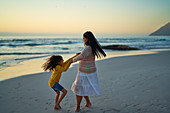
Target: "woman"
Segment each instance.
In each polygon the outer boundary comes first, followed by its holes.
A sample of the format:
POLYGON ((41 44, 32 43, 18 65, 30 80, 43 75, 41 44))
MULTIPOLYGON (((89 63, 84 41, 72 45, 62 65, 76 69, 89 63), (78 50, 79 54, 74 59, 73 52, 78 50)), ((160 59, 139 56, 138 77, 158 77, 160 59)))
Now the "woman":
POLYGON ((89 96, 98 95, 100 94, 100 92, 97 75, 95 63, 95 56, 99 57, 103 56, 105 57, 106 55, 104 51, 102 49, 100 45, 94 36, 92 32, 88 31, 83 34, 83 39, 85 47, 84 48, 80 55, 79 55, 71 60, 70 59, 70 63, 74 63, 75 62, 80 61, 78 67, 78 73, 76 79, 72 85, 72 86, 71 90, 76 94, 77 106, 75 111, 78 112, 80 111, 80 104, 83 97, 84 97, 86 101, 86 105, 83 105, 86 107, 91 106, 91 102, 90 101, 89 96))

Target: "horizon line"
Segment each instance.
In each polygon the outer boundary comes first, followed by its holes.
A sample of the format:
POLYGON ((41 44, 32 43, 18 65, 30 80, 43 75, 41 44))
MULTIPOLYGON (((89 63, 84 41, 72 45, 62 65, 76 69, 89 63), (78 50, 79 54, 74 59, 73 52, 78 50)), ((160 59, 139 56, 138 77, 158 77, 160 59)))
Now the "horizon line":
MULTIPOLYGON (((82 33, 66 33, 68 32, 62 33, 58 33, 44 32, 0 32, 0 36, 13 35, 82 35, 82 33)), ((94 34, 95 36, 95 34, 100 35, 148 35, 150 34, 142 33, 101 33, 95 32, 97 33, 93 32, 94 34)))

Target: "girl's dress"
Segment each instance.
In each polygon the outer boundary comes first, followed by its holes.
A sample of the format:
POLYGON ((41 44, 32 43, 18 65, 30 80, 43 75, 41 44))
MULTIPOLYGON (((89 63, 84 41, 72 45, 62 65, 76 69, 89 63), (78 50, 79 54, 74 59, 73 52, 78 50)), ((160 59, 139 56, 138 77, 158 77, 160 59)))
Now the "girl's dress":
POLYGON ((92 96, 97 94, 98 96, 101 93, 99 88, 99 84, 96 70, 95 61, 95 56, 93 55, 91 46, 85 46, 84 50, 81 53, 81 54, 74 58, 73 57, 73 62, 80 61, 78 67, 78 71, 77 76, 74 82, 73 82, 71 90, 77 95, 82 96, 92 96))

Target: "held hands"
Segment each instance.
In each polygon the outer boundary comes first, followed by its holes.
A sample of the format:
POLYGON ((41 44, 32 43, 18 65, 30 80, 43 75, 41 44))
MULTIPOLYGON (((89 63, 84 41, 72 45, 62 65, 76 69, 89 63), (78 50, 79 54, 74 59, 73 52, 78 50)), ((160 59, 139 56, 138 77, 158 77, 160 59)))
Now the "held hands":
POLYGON ((70 64, 73 63, 73 59, 72 58, 69 62, 70 64))
MULTIPOLYGON (((73 59, 72 58, 69 62, 70 64, 73 63, 73 59)), ((77 55, 82 54, 80 52, 78 53, 75 54, 77 55)))

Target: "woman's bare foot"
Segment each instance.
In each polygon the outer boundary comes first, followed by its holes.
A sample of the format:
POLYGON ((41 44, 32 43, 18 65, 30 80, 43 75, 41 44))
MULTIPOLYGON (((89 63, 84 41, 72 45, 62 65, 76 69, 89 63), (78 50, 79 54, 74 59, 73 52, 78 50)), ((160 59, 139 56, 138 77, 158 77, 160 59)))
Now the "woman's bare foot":
POLYGON ((61 106, 57 104, 54 106, 55 111, 56 110, 62 109, 61 108, 61 106))
POLYGON ((80 106, 78 106, 75 111, 75 112, 79 112, 80 110, 80 106))
POLYGON ((88 103, 83 106, 85 107, 90 107, 91 105, 91 103, 88 103))

